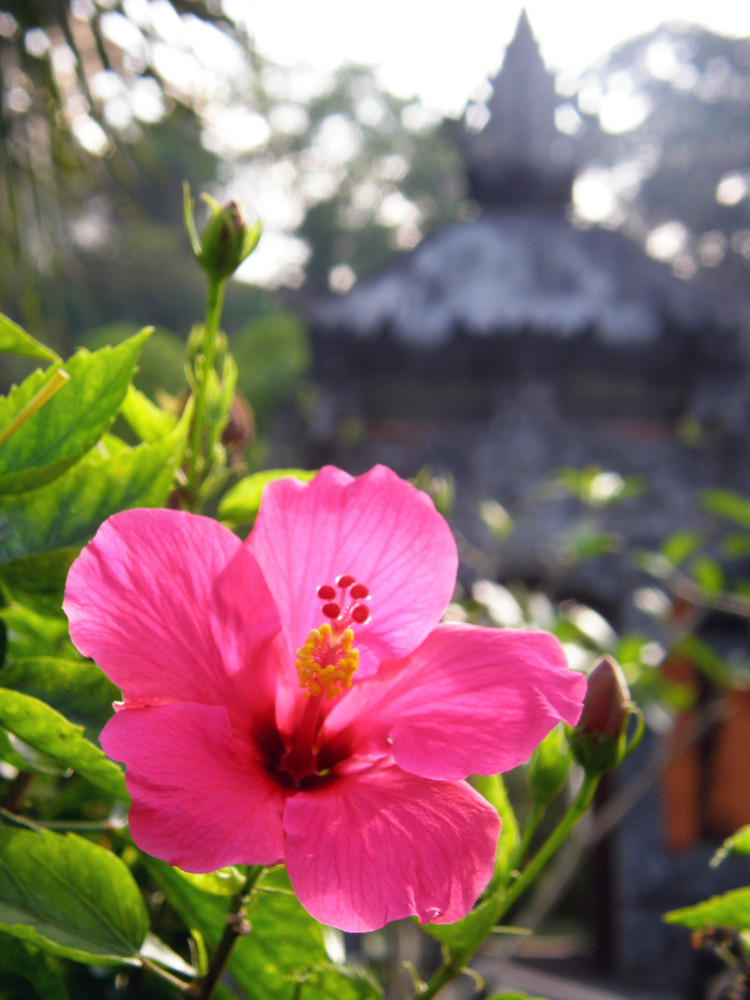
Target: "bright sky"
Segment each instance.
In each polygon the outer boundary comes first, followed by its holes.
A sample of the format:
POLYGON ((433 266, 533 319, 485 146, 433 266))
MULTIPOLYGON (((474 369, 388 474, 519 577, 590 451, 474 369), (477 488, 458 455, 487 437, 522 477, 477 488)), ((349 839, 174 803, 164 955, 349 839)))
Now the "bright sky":
MULTIPOLYGON (((419 96, 426 105, 457 115, 487 77, 495 74, 515 28, 522 5, 519 0, 380 0, 370 3, 342 0, 227 0, 227 8, 244 19, 262 54, 284 64, 308 63, 318 70, 329 70, 346 61, 377 65, 382 85, 404 97, 419 96)), ((645 32, 668 20, 694 21, 722 34, 750 37, 750 2, 746 0, 625 0, 616 4, 600 0, 526 0, 525 6, 548 67, 577 74, 623 40, 645 32)))

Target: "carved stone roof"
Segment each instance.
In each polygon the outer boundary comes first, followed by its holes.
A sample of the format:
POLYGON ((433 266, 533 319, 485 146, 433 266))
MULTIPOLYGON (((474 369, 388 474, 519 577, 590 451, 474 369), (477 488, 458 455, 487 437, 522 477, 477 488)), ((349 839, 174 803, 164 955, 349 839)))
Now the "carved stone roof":
MULTIPOLYGON (((669 269, 648 257, 637 244, 616 233, 596 228, 577 230, 562 217, 523 209, 488 214, 474 222, 448 225, 376 275, 361 281, 346 295, 321 298, 309 311, 313 330, 323 349, 326 338, 337 334, 362 344, 384 338, 421 351, 445 347, 456 334, 475 340, 550 337, 562 342, 584 334, 609 347, 654 347, 667 330, 689 335, 732 322, 717 302, 695 286, 675 278, 669 269)), ((712 353, 711 344, 705 343, 705 352, 712 353)))

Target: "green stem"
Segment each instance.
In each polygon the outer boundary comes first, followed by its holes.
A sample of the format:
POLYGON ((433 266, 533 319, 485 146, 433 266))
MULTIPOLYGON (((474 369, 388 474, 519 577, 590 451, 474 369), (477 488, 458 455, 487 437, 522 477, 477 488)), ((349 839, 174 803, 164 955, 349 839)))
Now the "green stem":
POLYGON ((545 813, 545 806, 539 803, 535 803, 530 817, 525 827, 522 837, 515 852, 511 869, 516 869, 520 867, 529 849, 532 840, 545 813))
MULTIPOLYGON (((564 817, 510 888, 503 900, 501 908, 496 918, 496 923, 502 918, 539 874, 561 846, 572 830, 589 808, 600 780, 600 776, 585 774, 580 790, 564 817)), ((475 944, 456 953, 449 953, 424 989, 416 994, 417 1000, 431 1000, 440 990, 461 973, 481 942, 475 944)), ((521 856, 520 851, 525 849, 526 833, 517 854, 520 861, 521 856)), ((529 826, 535 821, 533 814, 529 826)))
POLYGON ((536 878, 558 850, 573 829, 591 806, 601 776, 586 773, 578 793, 566 814, 552 833, 523 870, 518 878, 509 889, 503 900, 502 907, 497 919, 501 919, 536 878))
POLYGON ((192 445, 188 476, 188 485, 191 491, 195 489, 202 449, 208 387, 209 380, 214 364, 216 345, 216 339, 222 312, 226 279, 209 278, 206 306, 206 312, 204 330, 203 359, 196 392, 192 432, 192 445))
POLYGON ((250 932, 250 925, 242 913, 253 888, 264 870, 263 866, 254 866, 249 868, 247 878, 242 890, 235 895, 227 915, 224 931, 205 975, 191 986, 186 993, 188 1000, 211 1000, 228 963, 235 945, 240 938, 250 932))

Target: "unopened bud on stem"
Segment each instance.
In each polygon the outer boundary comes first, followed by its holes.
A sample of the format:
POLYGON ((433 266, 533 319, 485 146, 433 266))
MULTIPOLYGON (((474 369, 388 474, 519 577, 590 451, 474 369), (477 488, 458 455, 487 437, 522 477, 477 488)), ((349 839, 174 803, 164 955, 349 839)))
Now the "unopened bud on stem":
POLYGON ((193 211, 194 204, 187 183, 184 188, 184 211, 186 227, 195 256, 210 278, 217 281, 224 281, 232 275, 255 248, 260 238, 262 226, 259 220, 250 228, 245 221, 240 205, 234 200, 222 205, 209 195, 203 193, 202 198, 209 206, 211 212, 200 238, 196 230, 193 211))
POLYGON ((624 675, 618 663, 612 657, 606 656, 601 659, 588 677, 588 687, 581 716, 577 725, 569 734, 569 742, 573 755, 577 761, 588 773, 602 775, 616 768, 635 747, 641 736, 641 726, 628 745, 627 730, 631 714, 636 713, 624 675))

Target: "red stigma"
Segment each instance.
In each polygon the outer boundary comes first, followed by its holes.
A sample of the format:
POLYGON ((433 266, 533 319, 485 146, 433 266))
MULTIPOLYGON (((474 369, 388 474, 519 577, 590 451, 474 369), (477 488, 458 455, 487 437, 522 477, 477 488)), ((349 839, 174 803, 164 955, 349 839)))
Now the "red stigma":
POLYGON ((323 603, 321 610, 323 616, 331 621, 334 633, 340 635, 353 625, 366 625, 371 619, 370 607, 360 602, 368 601, 371 596, 369 588, 363 582, 358 582, 353 575, 346 573, 335 578, 335 586, 327 582, 317 587, 317 596, 323 603))
POLYGON ((370 611, 365 605, 359 604, 353 607, 351 611, 351 619, 358 624, 362 625, 366 623, 370 620, 370 611))

